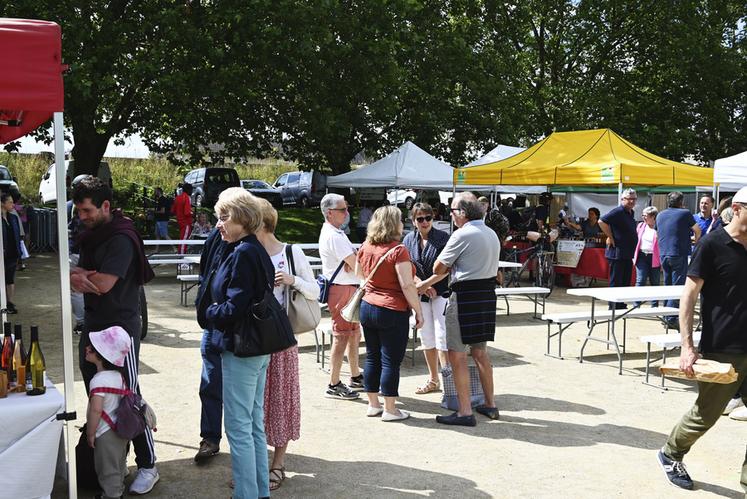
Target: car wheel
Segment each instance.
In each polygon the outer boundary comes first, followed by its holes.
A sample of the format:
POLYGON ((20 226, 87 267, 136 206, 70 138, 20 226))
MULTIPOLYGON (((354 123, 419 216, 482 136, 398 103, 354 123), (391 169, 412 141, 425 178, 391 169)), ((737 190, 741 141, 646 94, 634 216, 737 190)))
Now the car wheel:
POLYGON ((139 296, 141 316, 141 340, 145 338, 147 334, 148 330, 148 316, 147 301, 143 285, 141 286, 139 292, 139 296))
POLYGON ((299 203, 300 207, 305 208, 309 208, 310 206, 310 202, 308 197, 305 196, 300 198, 299 203))
POLYGON ((411 197, 407 197, 405 200, 405 201, 404 205, 407 210, 411 210, 415 200, 411 197))
POLYGON ((197 194, 195 198, 195 203, 194 203, 196 207, 201 207, 203 203, 203 197, 201 194, 197 194))

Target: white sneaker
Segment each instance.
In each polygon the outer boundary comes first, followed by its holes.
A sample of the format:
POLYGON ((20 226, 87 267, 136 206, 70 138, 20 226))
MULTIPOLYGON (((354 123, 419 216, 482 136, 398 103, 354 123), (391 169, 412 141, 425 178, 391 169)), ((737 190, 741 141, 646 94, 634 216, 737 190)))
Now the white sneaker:
POLYGON ((159 481, 160 477, 156 468, 149 468, 151 469, 143 468, 139 468, 136 476, 131 485, 129 490, 130 494, 140 495, 149 493, 153 488, 155 484, 159 481))
POLYGON ((732 419, 742 421, 747 421, 747 407, 743 406, 742 406, 730 412, 729 417, 732 419))
POLYGON ((740 396, 739 398, 734 398, 729 401, 722 413, 724 415, 728 415, 737 408, 745 406, 740 396))
POLYGON ((407 419, 410 417, 410 413, 404 410, 399 410, 399 414, 395 413, 391 413, 384 411, 381 417, 382 421, 387 422, 399 421, 407 419))

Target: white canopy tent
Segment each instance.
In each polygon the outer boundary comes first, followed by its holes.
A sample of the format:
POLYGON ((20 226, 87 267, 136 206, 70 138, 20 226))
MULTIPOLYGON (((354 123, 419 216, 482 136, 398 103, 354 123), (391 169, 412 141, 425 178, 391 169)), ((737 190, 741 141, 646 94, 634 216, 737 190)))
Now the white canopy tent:
POLYGON ((466 167, 478 166, 481 165, 495 162, 515 155, 525 150, 525 148, 500 144, 496 147, 481 157, 467 164, 466 167))
POLYGON ((717 185, 720 191, 736 191, 747 184, 747 151, 735 155, 719 159, 714 162, 714 184, 717 185))
POLYGON ((385 188, 390 187, 407 187, 423 189, 451 189, 453 185, 453 168, 432 156, 413 143, 408 141, 394 151, 383 158, 369 165, 364 166, 354 171, 327 178, 327 187, 385 188))

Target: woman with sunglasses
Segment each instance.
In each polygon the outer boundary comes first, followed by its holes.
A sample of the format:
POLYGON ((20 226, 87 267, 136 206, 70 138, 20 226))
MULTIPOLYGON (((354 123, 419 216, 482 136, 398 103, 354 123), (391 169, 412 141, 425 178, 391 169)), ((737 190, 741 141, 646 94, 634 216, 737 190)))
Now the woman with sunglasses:
MULTIPOLYGON (((424 323, 420 331, 425 357, 429 372, 428 382, 416 389, 416 394, 424 394, 440 390, 440 382, 438 372, 438 361, 442 368, 448 366, 448 350, 446 345, 445 310, 449 295, 448 279, 440 281, 420 297, 424 323)), ((432 276, 434 263, 449 239, 449 234, 433 227, 434 211, 428 203, 417 203, 412 207, 411 214, 414 230, 405 236, 403 243, 408 250, 412 261, 416 268, 416 278, 422 282, 432 276)))

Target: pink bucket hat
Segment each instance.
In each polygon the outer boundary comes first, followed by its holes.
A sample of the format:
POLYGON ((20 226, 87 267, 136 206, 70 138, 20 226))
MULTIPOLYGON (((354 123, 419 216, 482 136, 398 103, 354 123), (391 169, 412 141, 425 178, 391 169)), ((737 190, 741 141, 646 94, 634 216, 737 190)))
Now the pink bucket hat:
POLYGON ((130 337, 124 329, 118 326, 114 326, 100 331, 90 332, 89 335, 90 341, 92 345, 101 356, 116 366, 123 367, 125 358, 130 351, 131 341, 130 337))

